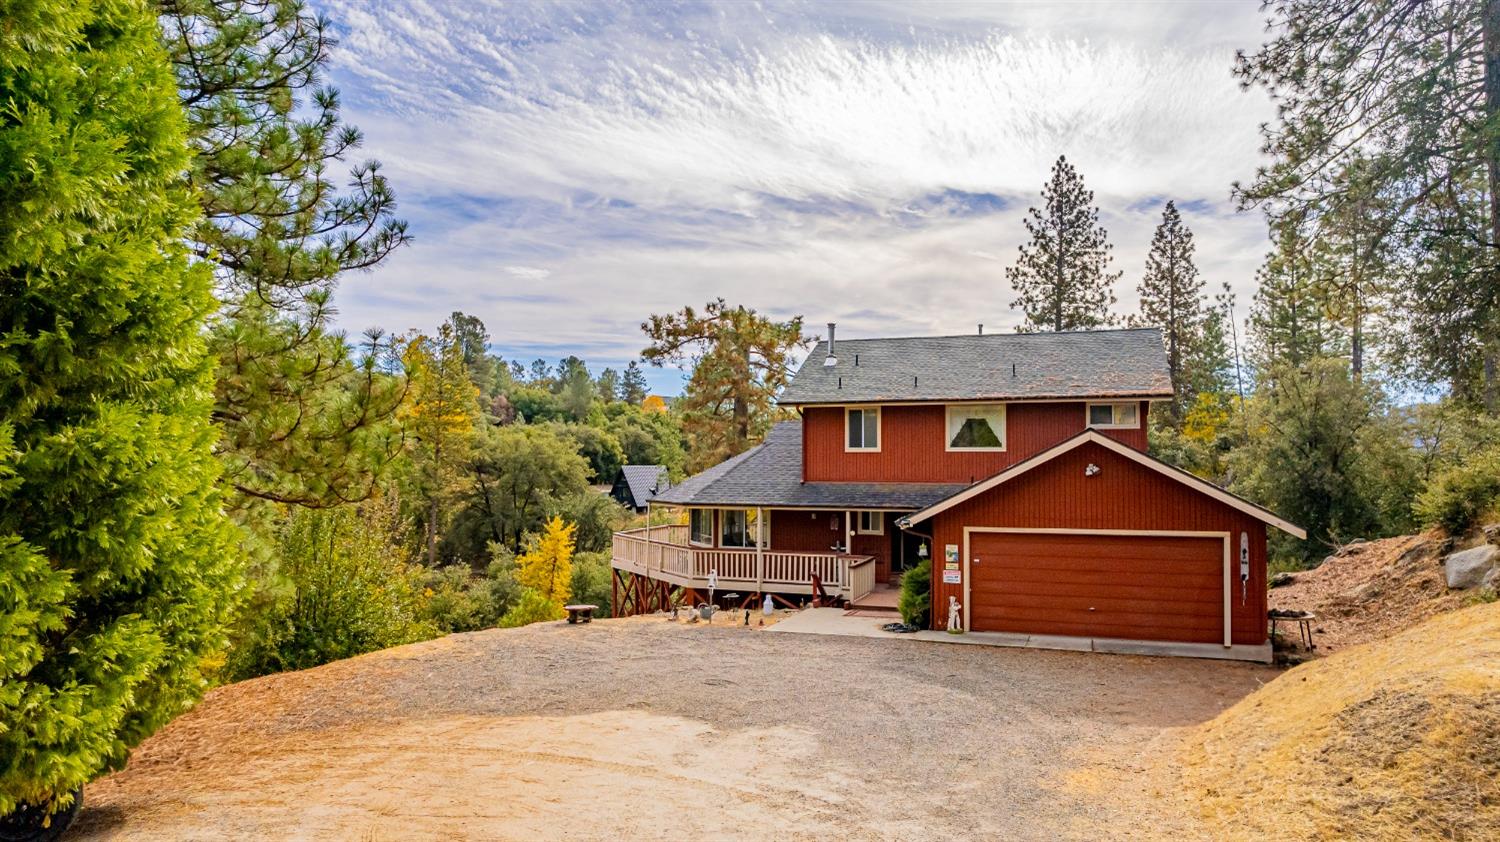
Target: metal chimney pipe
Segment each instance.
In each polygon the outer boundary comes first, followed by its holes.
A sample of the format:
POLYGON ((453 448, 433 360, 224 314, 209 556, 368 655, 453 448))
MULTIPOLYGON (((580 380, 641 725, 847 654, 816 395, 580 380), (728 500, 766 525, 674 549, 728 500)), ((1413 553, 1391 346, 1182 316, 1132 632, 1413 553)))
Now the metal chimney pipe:
POLYGON ((978 335, 983 335, 983 331, 984 327, 983 323, 978 323, 978 335))
POLYGON ((836 322, 827 322, 828 332, 828 348, 826 357, 823 365, 827 367, 836 365, 837 361, 835 353, 835 338, 836 322))

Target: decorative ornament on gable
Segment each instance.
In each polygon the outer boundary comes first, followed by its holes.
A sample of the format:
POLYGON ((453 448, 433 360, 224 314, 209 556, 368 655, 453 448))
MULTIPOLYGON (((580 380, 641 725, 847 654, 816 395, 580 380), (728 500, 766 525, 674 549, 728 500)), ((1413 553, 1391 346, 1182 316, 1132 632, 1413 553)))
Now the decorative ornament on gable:
POLYGON ((1084 473, 1085 477, 1092 477, 1098 475, 1101 471, 1100 467, 1093 463, 1091 463, 1086 466, 1084 473))

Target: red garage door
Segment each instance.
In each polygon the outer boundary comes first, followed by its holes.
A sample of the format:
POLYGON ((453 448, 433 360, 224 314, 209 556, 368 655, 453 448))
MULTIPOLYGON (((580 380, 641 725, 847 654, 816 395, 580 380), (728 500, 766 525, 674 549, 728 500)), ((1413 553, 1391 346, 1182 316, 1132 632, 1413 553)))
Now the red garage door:
POLYGON ((1221 538, 970 532, 970 622, 972 630, 1133 639, 1223 643, 1223 542, 1221 538))

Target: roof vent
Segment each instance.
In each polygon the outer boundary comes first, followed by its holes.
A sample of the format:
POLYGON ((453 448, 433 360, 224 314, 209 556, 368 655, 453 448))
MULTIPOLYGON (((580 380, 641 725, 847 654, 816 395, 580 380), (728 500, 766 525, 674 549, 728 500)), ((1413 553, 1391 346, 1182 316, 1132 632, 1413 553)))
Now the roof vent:
POLYGON ((984 327, 983 323, 978 323, 978 335, 983 336, 984 327))
POLYGON ((827 322, 828 332, 828 347, 827 354, 823 363, 824 367, 831 367, 837 365, 837 358, 835 354, 835 336, 836 322, 827 322))

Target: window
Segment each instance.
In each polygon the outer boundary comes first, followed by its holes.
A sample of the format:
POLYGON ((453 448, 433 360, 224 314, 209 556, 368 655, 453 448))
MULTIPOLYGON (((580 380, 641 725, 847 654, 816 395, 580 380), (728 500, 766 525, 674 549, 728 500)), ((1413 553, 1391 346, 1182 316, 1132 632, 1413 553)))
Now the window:
POLYGON ((690 514, 690 542, 694 544, 713 546, 713 509, 691 509, 690 514))
POLYGON ((856 532, 860 534, 882 535, 884 532, 883 511, 857 511, 856 532))
POLYGON ((1138 405, 1134 402, 1121 402, 1119 403, 1092 403, 1088 405, 1088 426, 1099 428, 1139 428, 1138 405))
POLYGON ((952 405, 947 408, 947 450, 986 451, 1005 451, 1006 419, 1005 404, 977 404, 973 405, 952 405))
POLYGON ((869 407, 865 408, 846 408, 846 450, 859 450, 878 451, 880 447, 879 435, 880 427, 880 411, 878 407, 869 407))
POLYGON ((720 517, 721 524, 720 547, 752 548, 756 546, 759 525, 756 510, 724 510, 720 517))

